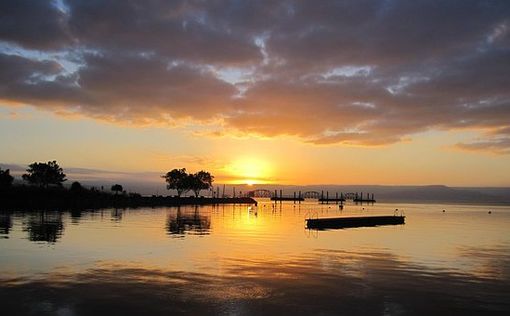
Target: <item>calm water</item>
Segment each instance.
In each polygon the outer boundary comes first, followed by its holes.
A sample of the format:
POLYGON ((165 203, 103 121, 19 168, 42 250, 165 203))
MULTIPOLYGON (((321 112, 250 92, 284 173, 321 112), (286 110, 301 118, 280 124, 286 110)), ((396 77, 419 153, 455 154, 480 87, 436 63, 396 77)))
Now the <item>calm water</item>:
POLYGON ((261 201, 256 209, 238 205, 73 212, 0 213, 0 299, 3 315, 44 314, 54 315, 141 314, 291 314, 428 315, 432 313, 448 315, 496 314, 510 315, 510 207, 414 204, 377 204, 373 206, 347 205, 342 212, 334 205, 320 205, 313 203, 272 205, 269 201, 261 201), (324 216, 392 214, 395 208, 405 211, 406 225, 322 231, 304 230, 304 217, 309 216, 324 216))

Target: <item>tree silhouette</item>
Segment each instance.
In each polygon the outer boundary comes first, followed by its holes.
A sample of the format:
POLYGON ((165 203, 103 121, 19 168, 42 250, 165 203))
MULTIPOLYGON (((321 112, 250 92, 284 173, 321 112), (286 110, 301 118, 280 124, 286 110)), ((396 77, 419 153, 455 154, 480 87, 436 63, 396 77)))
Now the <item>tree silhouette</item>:
POLYGON ((3 170, 0 167, 0 188, 6 188, 11 186, 14 179, 10 174, 10 170, 9 169, 3 170))
POLYGON ((176 190, 179 197, 185 192, 190 190, 190 179, 187 173, 185 168, 180 169, 174 169, 170 171, 165 175, 161 176, 163 177, 167 183, 167 190, 172 190, 170 189, 176 190))
POLYGON ((82 185, 78 182, 76 181, 71 184, 70 191, 75 192, 79 192, 83 190, 83 189, 82 185))
POLYGON ((174 169, 170 171, 165 175, 161 176, 163 177, 167 183, 167 190, 172 190, 170 189, 176 190, 179 197, 185 192, 192 190, 197 198, 202 190, 206 190, 211 188, 214 177, 208 172, 202 170, 194 174, 188 174, 185 168, 181 169, 174 169))
POLYGON ((214 177, 208 172, 202 170, 192 175, 189 175, 189 181, 190 189, 194 192, 196 197, 198 197, 200 193, 201 190, 207 190, 211 188, 214 177))
POLYGON ((111 190, 112 191, 116 192, 115 193, 116 196, 119 193, 117 192, 122 192, 123 190, 123 189, 122 185, 118 184, 114 184, 116 185, 112 185, 111 190))
POLYGON ((50 161, 47 163, 39 163, 35 162, 29 165, 29 167, 26 171, 28 172, 22 175, 23 180, 27 181, 32 184, 41 186, 42 187, 48 187, 48 185, 55 185, 61 187, 63 182, 66 181, 64 172, 62 168, 60 168, 56 161, 50 161))

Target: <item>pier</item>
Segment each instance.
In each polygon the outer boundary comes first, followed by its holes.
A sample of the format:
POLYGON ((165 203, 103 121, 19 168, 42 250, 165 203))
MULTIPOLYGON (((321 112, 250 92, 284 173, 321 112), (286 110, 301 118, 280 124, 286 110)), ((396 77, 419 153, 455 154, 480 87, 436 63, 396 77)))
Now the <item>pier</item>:
POLYGON ((324 191, 321 192, 321 197, 317 200, 322 204, 327 204, 332 203, 336 204, 339 203, 341 204, 345 202, 346 200, 343 195, 341 192, 339 197, 338 193, 335 193, 335 197, 329 197, 329 193, 330 192, 326 191, 326 196, 324 196, 324 191))
POLYGON ((291 195, 284 195, 282 190, 274 190, 274 192, 264 189, 258 189, 256 190, 246 192, 245 197, 256 198, 268 198, 272 201, 278 202, 289 201, 296 203, 296 202, 300 203, 308 199, 312 199, 316 200, 321 204, 342 204, 349 200, 357 204, 361 204, 366 203, 366 204, 375 203, 374 193, 370 194, 368 192, 365 196, 363 192, 347 193, 340 193, 336 192, 330 196, 330 192, 324 191, 319 192, 317 191, 295 192, 291 195))
POLYGON ((271 201, 280 201, 280 202, 284 201, 288 201, 299 202, 304 201, 304 197, 301 196, 301 192, 297 193, 299 194, 297 196, 295 191, 293 194, 293 196, 283 196, 282 191, 281 189, 280 191, 280 195, 278 196, 276 189, 273 196, 270 197, 271 201))
POLYGON ((354 199, 353 200, 354 203, 361 203, 359 204, 368 203, 375 203, 376 201, 374 198, 374 194, 371 195, 367 193, 366 196, 366 198, 365 199, 362 191, 361 194, 358 196, 357 192, 356 195, 354 199))

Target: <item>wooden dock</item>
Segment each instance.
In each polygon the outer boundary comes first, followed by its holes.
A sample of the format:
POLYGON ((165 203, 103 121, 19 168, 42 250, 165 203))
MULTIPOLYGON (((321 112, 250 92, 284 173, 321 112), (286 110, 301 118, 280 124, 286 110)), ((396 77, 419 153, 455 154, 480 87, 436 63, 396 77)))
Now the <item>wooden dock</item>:
POLYGON ((302 196, 300 191, 297 195, 295 191, 293 194, 293 196, 284 196, 282 190, 280 190, 280 194, 278 196, 278 193, 275 189, 274 195, 269 199, 272 201, 280 201, 278 202, 286 201, 301 202, 305 200, 303 196, 302 196))
POLYGON ((257 189, 245 193, 244 197, 259 198, 270 198, 271 201, 277 202, 290 201, 296 203, 300 203, 308 199, 316 199, 321 204, 342 204, 348 201, 351 201, 357 204, 360 203, 372 204, 376 202, 374 198, 374 194, 359 192, 361 193, 356 192, 352 193, 334 192, 334 195, 327 191, 312 191, 300 192, 302 191, 295 192, 291 195, 284 195, 282 190, 274 190, 274 193, 266 189, 257 189))
POLYGON ((318 198, 318 202, 322 204, 337 203, 343 204, 346 200, 341 192, 340 197, 337 192, 336 194, 335 192, 335 197, 329 197, 329 192, 326 191, 326 195, 324 197, 324 191, 322 191, 320 197, 318 198))
POLYGON ((342 228, 365 227, 369 227, 383 225, 397 225, 405 223, 405 216, 362 216, 360 217, 347 217, 325 218, 312 218, 306 219, 306 227, 309 229, 327 229, 342 228))

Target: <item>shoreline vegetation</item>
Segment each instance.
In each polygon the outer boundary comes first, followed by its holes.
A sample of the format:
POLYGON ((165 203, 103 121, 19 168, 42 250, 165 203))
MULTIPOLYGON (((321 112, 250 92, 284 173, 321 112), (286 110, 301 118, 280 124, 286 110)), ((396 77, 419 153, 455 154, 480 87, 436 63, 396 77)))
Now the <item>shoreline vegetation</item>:
POLYGON ((84 187, 78 182, 73 182, 69 188, 63 187, 63 182, 67 181, 66 176, 56 161, 50 161, 46 163, 35 162, 28 167, 27 173, 22 175, 22 179, 30 185, 13 186, 14 179, 9 170, 0 170, 0 210, 11 211, 44 210, 95 209, 115 207, 120 208, 152 207, 194 205, 233 204, 258 204, 252 197, 221 197, 217 196, 207 197, 200 196, 201 190, 211 190, 214 177, 210 173, 203 170, 193 174, 188 174, 185 168, 172 170, 162 176, 167 184, 167 190, 177 190, 177 196, 143 196, 137 193, 127 193, 120 184, 114 184, 111 188, 111 192, 105 191, 103 186, 100 191, 94 187, 89 189, 84 187), (187 191, 192 191, 195 196, 181 197, 187 191))
POLYGON ((170 196, 145 196, 135 193, 113 194, 93 189, 87 189, 83 188, 77 190, 55 187, 46 188, 30 186, 15 186, 6 188, 0 190, 0 210, 5 211, 51 210, 88 209, 97 209, 114 207, 119 208, 154 207, 174 206, 197 205, 232 204, 257 204, 257 201, 249 197, 200 197, 190 196, 186 197, 170 196))

